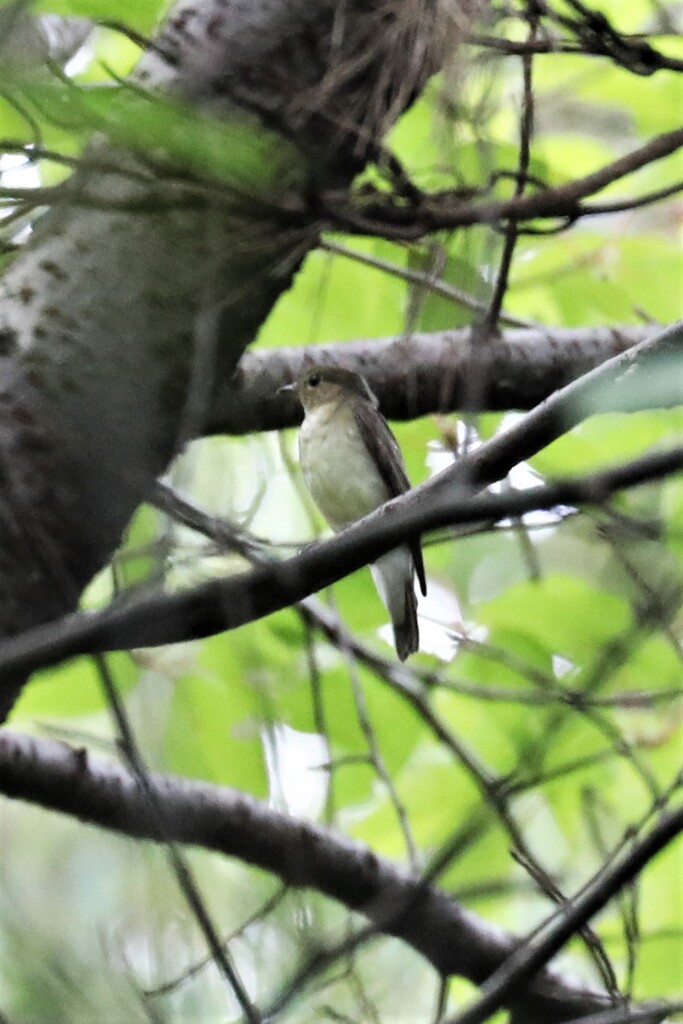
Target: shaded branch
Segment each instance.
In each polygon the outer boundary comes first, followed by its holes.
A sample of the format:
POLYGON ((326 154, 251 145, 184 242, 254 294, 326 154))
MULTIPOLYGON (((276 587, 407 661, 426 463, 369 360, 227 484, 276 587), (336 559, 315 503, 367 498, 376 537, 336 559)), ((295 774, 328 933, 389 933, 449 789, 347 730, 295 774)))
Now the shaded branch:
MULTIPOLYGON (((436 887, 402 871, 362 846, 311 823, 288 817, 237 791, 165 775, 149 774, 148 783, 164 813, 165 828, 170 839, 231 856, 272 873, 290 886, 313 889, 366 916, 379 931, 402 939, 425 958, 443 975, 458 974, 479 985, 513 953, 518 940, 468 911, 436 887)), ((158 832, 150 819, 148 799, 129 770, 95 761, 84 750, 75 750, 61 743, 19 735, 6 730, 0 733, 0 790, 14 799, 27 800, 130 837, 158 842, 158 832)), ((517 998, 531 1018, 551 1024, 599 1009, 606 1001, 599 994, 578 989, 557 975, 543 971, 517 998)))
POLYGON ((567 0, 567 4, 575 12, 573 17, 563 12, 556 11, 544 0, 533 0, 538 12, 574 34, 582 47, 589 52, 610 57, 614 62, 632 73, 647 76, 664 67, 676 70, 683 70, 683 62, 668 63, 643 37, 632 38, 615 28, 610 19, 602 12, 591 7, 579 0, 567 0))
POLYGON ((100 612, 74 614, 7 640, 0 653, 0 680, 46 667, 80 654, 161 645, 202 638, 233 629, 283 609, 336 582, 389 551, 406 538, 443 526, 482 521, 487 523, 561 505, 602 502, 619 490, 664 477, 683 469, 683 446, 656 453, 604 472, 517 492, 458 498, 442 491, 448 472, 394 500, 326 542, 311 545, 289 560, 222 579, 213 580, 176 594, 162 594, 114 605, 100 612))
MULTIPOLYGON (((323 543, 312 545, 290 560, 220 580, 213 580, 179 594, 153 596, 97 612, 71 615, 6 641, 0 655, 0 679, 11 679, 14 672, 30 672, 76 654, 163 644, 207 636, 254 620, 295 603, 369 563, 407 537, 443 526, 459 523, 489 522, 560 504, 603 501, 616 490, 670 474, 683 466, 683 447, 653 454, 607 471, 522 492, 473 496, 474 491, 504 477, 510 470, 600 408, 627 408, 640 398, 654 367, 658 381, 670 358, 678 359, 683 333, 683 321, 567 385, 511 427, 463 457, 446 470, 323 543)), ((682 375, 669 372, 666 378, 672 400, 681 401, 682 375)))
MULTIPOLYGON (((626 325, 608 328, 572 328, 516 329, 473 337, 470 328, 458 330, 318 345, 255 350, 244 354, 233 377, 219 385, 211 404, 205 432, 235 435, 295 426, 301 419, 300 405, 288 396, 277 394, 279 387, 298 378, 307 355, 313 352, 317 361, 334 363, 362 373, 379 399, 384 415, 393 420, 411 419, 432 413, 518 410, 529 409, 572 380, 654 335, 655 327, 626 325)), ((643 408, 657 403, 657 395, 642 391, 643 408)))
MULTIPOLYGON (((453 1018, 448 1024, 484 1024, 497 1009, 508 1005, 515 992, 559 951, 567 941, 617 893, 642 872, 646 865, 675 839, 683 830, 683 806, 677 810, 663 815, 647 834, 638 840, 611 864, 599 872, 569 904, 565 905, 546 922, 540 939, 530 939, 519 945, 509 959, 482 987, 482 994, 473 1006, 453 1018)), ((668 1014, 661 1010, 650 1017, 655 1022, 668 1014)))
POLYGON ((398 203, 375 196, 356 200, 350 205, 346 196, 325 195, 323 209, 331 227, 349 232, 383 237, 395 240, 417 240, 432 232, 477 224, 487 224, 503 228, 511 221, 518 224, 544 218, 562 218, 571 222, 590 212, 582 201, 638 170, 675 153, 683 144, 683 128, 655 136, 643 145, 592 173, 563 184, 503 200, 484 202, 463 201, 449 191, 422 196, 419 201, 411 204, 398 203))
POLYGON ((658 1001, 638 1008, 623 1006, 611 1010, 603 1011, 572 1020, 569 1024, 656 1024, 664 1018, 676 1013, 683 1013, 683 1002, 662 1002, 658 1001))
MULTIPOLYGON (((611 56, 600 44, 586 40, 580 43, 570 39, 557 36, 538 39, 534 41, 506 39, 485 34, 474 34, 469 36, 467 41, 473 45, 496 51, 505 56, 541 55, 548 54, 558 55, 611 56)), ((641 36, 623 36, 624 40, 631 45, 634 59, 628 69, 639 75, 649 75, 659 70, 683 71, 683 61, 659 52, 641 36)), ((627 67, 622 60, 617 62, 627 67)))

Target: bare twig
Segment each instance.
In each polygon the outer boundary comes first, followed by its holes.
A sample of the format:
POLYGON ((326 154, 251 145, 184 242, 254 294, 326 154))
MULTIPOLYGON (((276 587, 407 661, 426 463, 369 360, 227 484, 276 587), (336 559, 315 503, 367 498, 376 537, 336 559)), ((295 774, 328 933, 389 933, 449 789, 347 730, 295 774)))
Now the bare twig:
MULTIPOLYGON (((534 99, 532 74, 533 54, 527 53, 522 56, 523 82, 523 89, 518 166, 516 175, 514 195, 520 198, 524 193, 526 188, 531 154, 531 142, 534 126, 534 99)), ((498 273, 490 303, 484 319, 484 329, 489 332, 496 331, 508 285, 512 261, 518 237, 517 224, 513 221, 507 225, 498 273)), ((537 14, 530 10, 528 15, 529 19, 529 42, 533 43, 537 33, 537 14)))
MULTIPOLYGON (((571 936, 627 884, 641 873, 647 864, 683 831, 683 807, 676 811, 663 815, 654 827, 627 853, 594 877, 592 884, 573 900, 571 906, 562 908, 548 919, 545 936, 533 944, 522 943, 511 957, 481 988, 481 995, 471 1007, 452 1019, 448 1024, 484 1024, 496 1010, 505 1005, 512 994, 554 956, 571 936)), ((653 1021, 661 1020, 667 1015, 665 1011, 658 1015, 653 1013, 653 1021)))
POLYGON ((416 240, 432 232, 477 224, 488 224, 504 228, 509 222, 520 223, 546 218, 567 218, 573 221, 586 214, 583 201, 606 187, 646 166, 673 154, 683 146, 683 128, 656 136, 640 147, 606 165, 598 171, 564 184, 508 199, 489 202, 462 202, 447 191, 430 195, 419 205, 409 207, 383 199, 379 196, 361 199, 350 205, 345 197, 326 196, 324 207, 331 226, 353 233, 376 235, 397 240, 416 240))
POLYGON ((159 798, 141 754, 123 703, 118 693, 114 679, 104 658, 96 657, 96 663, 102 686, 118 736, 118 745, 146 805, 155 840, 163 844, 172 870, 180 890, 211 952, 212 960, 226 981, 243 1013, 248 1024, 261 1024, 261 1017, 252 1002, 227 950, 219 937, 188 863, 172 837, 172 828, 167 820, 164 807, 159 798))

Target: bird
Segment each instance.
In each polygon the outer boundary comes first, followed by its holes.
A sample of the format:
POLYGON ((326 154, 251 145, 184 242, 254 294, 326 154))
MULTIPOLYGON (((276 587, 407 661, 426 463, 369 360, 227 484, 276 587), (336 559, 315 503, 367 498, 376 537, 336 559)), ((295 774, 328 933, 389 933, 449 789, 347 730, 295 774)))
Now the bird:
MULTIPOLYGON (((336 365, 318 365, 308 362, 297 382, 283 387, 280 391, 295 391, 305 413, 299 434, 299 458, 304 481, 314 501, 331 528, 336 532, 411 488, 399 445, 379 408, 378 400, 361 374, 336 365)), ((382 556, 371 568, 376 588, 391 617, 396 653, 401 662, 419 649, 419 635, 414 579, 417 574, 422 594, 426 596, 426 580, 419 539, 415 539, 382 556)))

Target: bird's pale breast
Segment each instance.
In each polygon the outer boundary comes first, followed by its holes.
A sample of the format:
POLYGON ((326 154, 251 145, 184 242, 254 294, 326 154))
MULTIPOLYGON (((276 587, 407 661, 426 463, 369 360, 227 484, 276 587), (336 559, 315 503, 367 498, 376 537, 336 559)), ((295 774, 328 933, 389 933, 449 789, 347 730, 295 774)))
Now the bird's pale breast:
POLYGON ((346 403, 322 405, 306 414, 299 436, 300 460, 306 484, 320 510, 333 529, 337 530, 372 511, 389 499, 390 494, 368 451, 356 425, 352 406, 346 403))

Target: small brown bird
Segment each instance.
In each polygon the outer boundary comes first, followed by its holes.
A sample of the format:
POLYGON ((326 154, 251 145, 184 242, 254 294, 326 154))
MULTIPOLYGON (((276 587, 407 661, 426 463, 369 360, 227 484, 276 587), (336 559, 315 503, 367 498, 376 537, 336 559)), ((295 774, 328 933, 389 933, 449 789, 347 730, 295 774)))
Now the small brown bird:
MULTIPOLYGON (((306 412, 299 436, 300 461, 305 482, 318 507, 333 530, 338 531, 409 489, 410 485, 399 446, 379 408, 376 398, 361 375, 337 366, 319 366, 309 364, 296 384, 287 386, 284 390, 295 390, 306 412)), ((403 545, 381 557, 371 569, 377 590, 391 617, 397 655, 402 662, 420 647, 414 579, 416 572, 422 593, 427 594, 421 548, 417 540, 408 545, 403 545)))

